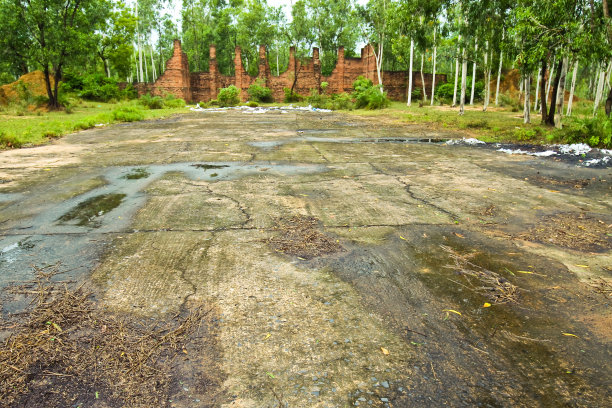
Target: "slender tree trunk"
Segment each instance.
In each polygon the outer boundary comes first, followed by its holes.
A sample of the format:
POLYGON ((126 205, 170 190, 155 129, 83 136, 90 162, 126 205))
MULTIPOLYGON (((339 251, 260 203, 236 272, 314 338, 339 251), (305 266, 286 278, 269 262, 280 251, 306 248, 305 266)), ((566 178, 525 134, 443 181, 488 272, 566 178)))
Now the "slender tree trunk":
POLYGON ((413 56, 414 46, 414 42, 411 38, 410 49, 409 70, 408 86, 407 105, 407 106, 411 106, 412 93, 413 77, 413 56))
POLYGON ((150 50, 151 63, 152 71, 152 80, 153 84, 155 82, 157 77, 155 65, 153 55, 153 47, 151 47, 150 50))
POLYGON ((566 114, 567 117, 571 116, 572 111, 573 99, 575 88, 577 75, 578 67, 578 60, 576 60, 574 64, 574 65, 571 84, 566 114))
MULTIPOLYGON (((502 68, 503 62, 503 50, 500 50, 500 56, 498 73, 497 78, 496 90, 495 105, 498 106, 499 102, 500 82, 502 68)), ((502 42, 505 36, 505 29, 502 34, 502 42)))
POLYGON ((554 123, 556 128, 561 129, 562 127, 562 122, 563 110, 565 95, 565 86, 567 73, 568 63, 568 57, 564 57, 562 61, 561 70, 561 75, 559 85, 556 102, 556 114, 554 118, 554 123))
POLYGON ((427 99, 427 95, 426 91, 424 73, 423 74, 424 66, 424 51, 421 56, 421 68, 420 72, 422 84, 423 100, 424 103, 427 99))
MULTIPOLYGON (((556 58, 554 58, 550 70, 547 81, 546 94, 547 101, 550 94, 550 90, 552 81, 553 80, 553 76, 555 69, 556 58)), ((551 103, 550 101, 551 107, 555 103, 553 99, 551 99, 551 103)))
POLYGON ((384 47, 384 35, 380 35, 379 40, 380 42, 378 46, 378 55, 375 54, 377 73, 379 83, 380 87, 380 93, 384 93, 383 87, 382 74, 382 66, 384 47))
POLYGON ((138 60, 139 68, 139 82, 143 82, 144 78, 143 70, 142 55, 141 38, 139 29, 138 14, 138 1, 136 1, 135 8, 136 19, 137 25, 136 29, 137 37, 138 60))
POLYGON ((595 96, 594 107, 593 116, 596 116, 597 110, 598 110, 601 98, 603 92, 604 80, 605 71, 602 69, 599 74, 595 96))
POLYGON ((547 124, 551 126, 555 126, 555 121, 556 103, 562 71, 563 60, 559 60, 554 80, 554 85, 552 86, 552 90, 551 101, 547 120, 547 124))
POLYGON ((533 107, 534 112, 537 112, 538 106, 539 88, 542 75, 542 72, 541 67, 538 72, 535 90, 536 90, 534 101, 534 109, 533 107))
POLYGON ((542 66, 541 70, 542 74, 542 80, 540 84, 540 104, 541 116, 542 124, 546 124, 547 114, 547 105, 546 86, 546 82, 544 79, 546 74, 547 68, 547 63, 545 57, 542 61, 542 66))
MULTIPOLYGON (((452 105, 453 107, 457 105, 457 89, 459 74, 459 66, 460 46, 458 46, 457 51, 457 56, 455 62, 455 75, 454 88, 453 101, 452 105)), ((459 43, 461 39, 461 36, 459 36, 459 43)))
POLYGON ((478 46, 477 37, 476 39, 475 46, 475 50, 473 66, 472 79, 472 83, 470 101, 470 105, 474 105, 475 86, 476 72, 476 60, 477 56, 478 46))
POLYGON ((524 123, 529 125, 530 121, 530 107, 531 109, 530 96, 531 76, 528 72, 524 77, 525 98, 524 101, 524 123))
POLYGON ((433 106, 434 104, 435 87, 436 75, 436 62, 437 56, 436 35, 436 28, 434 28, 434 38, 433 59, 433 73, 432 78, 431 97, 431 101, 430 105, 433 106))
POLYGON ((519 95, 518 100, 520 105, 523 95, 524 80, 524 76, 522 73, 519 79, 519 95))
MULTIPOLYGON (((493 60, 492 50, 489 50, 489 44, 487 40, 487 54, 489 54, 489 63, 485 62, 486 70, 486 86, 485 91, 486 89, 486 95, 485 100, 483 106, 483 111, 487 110, 490 103, 491 92, 491 88, 490 84, 491 80, 491 67, 493 60)), ((485 54, 485 60, 487 58, 485 54)))
POLYGON ((144 66, 145 82, 148 83, 149 81, 148 72, 148 68, 147 63, 146 54, 144 50, 142 50, 144 57, 144 66))
POLYGON ((56 110, 60 107, 56 96, 54 93, 50 83, 51 75, 50 70, 48 65, 45 65, 43 71, 46 89, 49 100, 48 105, 49 110, 56 110))
POLYGON ((466 88, 468 64, 467 59, 466 49, 464 46, 462 56, 462 76, 461 85, 460 108, 460 115, 464 115, 464 109, 466 94, 466 88))

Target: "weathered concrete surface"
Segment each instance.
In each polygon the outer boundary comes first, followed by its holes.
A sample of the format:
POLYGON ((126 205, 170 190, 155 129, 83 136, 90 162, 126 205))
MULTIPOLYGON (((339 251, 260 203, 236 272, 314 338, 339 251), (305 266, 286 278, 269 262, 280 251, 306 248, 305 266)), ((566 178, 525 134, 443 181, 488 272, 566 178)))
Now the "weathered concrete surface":
MULTIPOLYGON (((402 126, 333 114, 300 113, 252 115, 238 112, 190 114, 167 120, 116 126, 73 134, 49 146, 0 153, 0 285, 30 278, 31 266, 59 262, 76 281, 91 280, 99 289, 99 299, 110 308, 151 318, 172 314, 198 300, 214 305, 219 355, 210 356, 223 371, 222 397, 213 405, 235 407, 309 407, 370 406, 610 406, 610 365, 612 315, 610 296, 592 289, 593 278, 611 279, 610 235, 603 235, 607 248, 586 252, 518 238, 553 213, 585 214, 611 228, 611 169, 589 169, 547 159, 509 156, 486 149, 423 143, 373 143, 367 139, 397 137, 430 138, 454 136, 430 129, 402 126), (277 252, 267 244, 279 216, 309 215, 321 220, 321 230, 342 245, 343 252, 307 260, 277 252), (444 245, 520 288, 519 303, 482 307, 489 300, 451 267, 452 261, 440 245, 444 245), (97 207, 83 219, 57 221, 84 201, 108 197, 122 197, 116 208, 97 207), (579 189, 563 180, 585 180, 579 189)), ((196 406, 212 392, 194 378, 180 378, 186 385, 169 405, 196 406)), ((206 366, 185 372, 206 372, 206 366)))

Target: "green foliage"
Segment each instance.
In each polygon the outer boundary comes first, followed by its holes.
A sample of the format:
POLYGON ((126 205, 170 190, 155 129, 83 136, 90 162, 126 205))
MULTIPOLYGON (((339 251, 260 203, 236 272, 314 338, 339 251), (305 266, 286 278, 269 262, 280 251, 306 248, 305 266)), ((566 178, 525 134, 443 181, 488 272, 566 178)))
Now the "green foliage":
POLYGON ((253 107, 257 107, 260 105, 257 102, 253 101, 249 101, 247 105, 247 106, 251 107, 255 108, 253 107))
POLYGON ((354 91, 353 96, 355 99, 355 104, 356 108, 363 108, 372 110, 386 108, 389 104, 389 100, 386 93, 381 92, 380 86, 373 86, 372 81, 361 76, 360 75, 353 84, 354 91))
POLYGON ((7 72, 0 72, 0 85, 2 85, 14 82, 15 81, 15 77, 11 74, 7 72))
POLYGON ((125 93, 119 89, 117 78, 109 78, 102 74, 91 74, 83 77, 82 82, 82 88, 80 95, 83 99, 103 102, 107 102, 114 98, 116 100, 124 98, 125 93))
POLYGON ((185 100, 180 98, 176 98, 173 94, 167 94, 164 99, 164 107, 169 108, 181 108, 185 106, 186 104, 185 100))
POLYGON ((435 96, 439 98, 437 99, 442 99, 447 100, 452 99, 454 92, 454 84, 449 82, 439 85, 437 85, 435 91, 435 96))
POLYGON ((303 97, 297 93, 286 87, 285 89, 284 87, 284 95, 285 93, 284 101, 288 103, 303 101, 303 97))
POLYGON ((235 106, 240 103, 239 91, 237 87, 233 85, 228 86, 230 87, 222 88, 217 95, 217 99, 219 106, 224 107, 235 106))
POLYGON ((149 94, 147 94, 140 97, 139 102, 141 104, 149 109, 162 109, 164 106, 164 99, 159 96, 155 96, 153 97, 149 94))
POLYGON ((323 93, 319 93, 317 89, 312 89, 310 95, 306 98, 308 103, 314 107, 320 109, 341 110, 339 109, 348 110, 352 110, 354 107, 351 96, 345 93, 339 94, 335 94, 327 95, 323 93))
POLYGON ((593 147, 608 148, 608 149, 612 148, 612 117, 607 117, 605 114, 601 113, 593 118, 577 118, 573 119, 570 129, 566 131, 565 140, 569 143, 585 143, 593 147))
POLYGON ((120 122, 128 122, 139 121, 144 119, 144 114, 138 107, 131 105, 124 105, 112 111, 112 116, 113 120, 120 122))
POLYGON ((420 100, 422 97, 422 88, 413 87, 411 94, 412 100, 420 100))
POLYGON ((249 101, 262 102, 273 102, 272 93, 271 89, 263 86, 263 81, 258 80, 248 88, 249 101))

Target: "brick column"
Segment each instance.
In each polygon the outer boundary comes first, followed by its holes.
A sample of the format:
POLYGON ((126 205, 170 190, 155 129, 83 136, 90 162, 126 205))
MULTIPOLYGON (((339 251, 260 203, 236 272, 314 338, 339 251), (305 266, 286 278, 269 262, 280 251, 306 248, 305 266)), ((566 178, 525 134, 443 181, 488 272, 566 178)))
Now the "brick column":
POLYGON ((318 88, 320 87, 321 79, 321 65, 319 57, 319 48, 315 47, 313 49, 313 68, 315 80, 318 88))
POLYGON ((241 98, 243 98, 243 77, 244 71, 241 58, 241 50, 239 46, 235 46, 235 51, 234 63, 235 69, 235 86, 239 89, 241 98))
POLYGON ((216 46, 211 44, 209 50, 209 63, 210 85, 210 99, 214 99, 217 97, 218 89, 218 75, 219 77, 218 68, 216 57, 216 46))
POLYGON ((338 57, 336 66, 336 70, 338 78, 338 82, 336 90, 337 93, 341 93, 345 91, 345 54, 344 47, 339 47, 338 52, 338 57))

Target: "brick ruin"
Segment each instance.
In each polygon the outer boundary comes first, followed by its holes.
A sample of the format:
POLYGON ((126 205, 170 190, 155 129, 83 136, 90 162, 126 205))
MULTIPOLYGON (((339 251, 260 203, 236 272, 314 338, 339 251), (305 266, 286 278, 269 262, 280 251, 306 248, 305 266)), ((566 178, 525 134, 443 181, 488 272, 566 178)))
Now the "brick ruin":
MULTIPOLYGON (((373 48, 370 44, 362 49, 360 58, 345 57, 342 46, 338 51, 338 61, 331 75, 327 76, 322 75, 318 48, 313 48, 313 55, 307 64, 302 64, 295 56, 295 48, 291 46, 288 69, 278 76, 272 75, 266 56, 265 46, 259 47, 258 75, 254 77, 247 73, 242 63, 240 47, 236 47, 234 60, 235 76, 225 76, 218 71, 215 46, 210 46, 209 72, 189 72, 188 56, 182 50, 180 40, 174 40, 173 56, 167 61, 165 72, 152 84, 139 83, 136 87, 140 94, 162 95, 170 93, 187 101, 208 101, 216 98, 219 90, 232 84, 241 90, 241 100, 248 100, 247 88, 258 80, 262 80, 272 91, 275 101, 282 101, 284 97, 284 88, 291 88, 297 71, 297 79, 294 91, 301 95, 308 95, 311 89, 319 89, 321 82, 328 82, 328 92, 339 93, 353 91, 352 86, 355 79, 360 75, 372 80, 376 85, 378 82, 373 48)), ((405 100, 407 95, 408 71, 383 71, 383 86, 389 97, 394 100, 405 100)), ((421 72, 413 71, 413 87, 422 88, 421 72)), ((429 93, 431 89, 432 74, 424 73, 425 85, 429 93)), ((436 84, 446 83, 446 74, 436 74, 436 84)))

